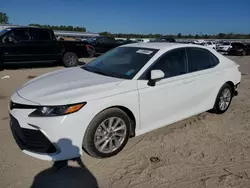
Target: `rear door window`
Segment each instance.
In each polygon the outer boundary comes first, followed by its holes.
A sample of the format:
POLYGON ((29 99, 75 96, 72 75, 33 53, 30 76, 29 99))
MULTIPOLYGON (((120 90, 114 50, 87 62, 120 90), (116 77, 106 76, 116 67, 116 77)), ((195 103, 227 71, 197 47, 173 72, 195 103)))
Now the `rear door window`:
POLYGON ((36 40, 47 41, 52 39, 51 36, 50 32, 47 30, 33 30, 34 40, 36 40))
POLYGON ((98 41, 100 43, 107 43, 107 39, 105 38, 99 38, 98 41))
POLYGON ((217 57, 207 50, 206 49, 198 48, 187 48, 188 66, 188 71, 191 72, 199 71, 207 69, 212 68, 219 64, 219 61, 217 57))
POLYGON ((107 42, 110 43, 114 43, 115 41, 115 39, 113 38, 107 38, 107 42))
POLYGON ((240 43, 233 43, 230 45, 234 48, 244 48, 244 44, 240 43))

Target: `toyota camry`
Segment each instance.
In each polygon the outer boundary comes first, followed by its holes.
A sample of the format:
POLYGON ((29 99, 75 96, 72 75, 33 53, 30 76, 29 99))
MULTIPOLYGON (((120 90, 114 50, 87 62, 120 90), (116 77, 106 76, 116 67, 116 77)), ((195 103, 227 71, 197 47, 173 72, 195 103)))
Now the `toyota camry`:
POLYGON ((21 87, 12 95, 9 108, 10 118, 10 126, 14 137, 21 150, 27 154, 40 159, 56 161, 79 157, 84 151, 92 157, 103 158, 114 156, 123 149, 129 138, 140 135, 153 130, 173 123, 209 110, 219 114, 226 112, 234 96, 238 95, 238 89, 241 79, 241 75, 238 64, 217 52, 213 49, 198 45, 171 43, 134 43, 121 46, 111 50, 95 59, 91 62, 82 66, 64 69, 42 75, 31 80, 21 87))

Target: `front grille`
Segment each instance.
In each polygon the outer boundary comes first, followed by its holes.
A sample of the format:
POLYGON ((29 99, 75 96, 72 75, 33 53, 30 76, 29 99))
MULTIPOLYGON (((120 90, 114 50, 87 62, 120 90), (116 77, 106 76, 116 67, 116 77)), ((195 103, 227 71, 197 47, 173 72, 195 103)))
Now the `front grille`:
POLYGON ((56 149, 52 143, 43 135, 43 133, 38 130, 34 130, 23 128, 21 128, 18 121, 11 115, 10 116, 10 127, 14 138, 17 144, 21 150, 26 150, 41 153, 55 153, 56 151, 56 149))
POLYGON ((29 105, 23 104, 15 103, 12 101, 10 101, 10 110, 15 109, 15 108, 18 109, 35 109, 39 106, 33 105, 29 105))

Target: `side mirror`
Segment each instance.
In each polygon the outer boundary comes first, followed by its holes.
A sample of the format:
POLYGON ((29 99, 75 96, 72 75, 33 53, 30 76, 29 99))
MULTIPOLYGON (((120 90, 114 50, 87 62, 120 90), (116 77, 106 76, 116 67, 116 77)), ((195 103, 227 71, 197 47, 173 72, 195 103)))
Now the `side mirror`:
POLYGON ((164 72, 161 70, 151 70, 150 74, 150 78, 148 84, 150 86, 155 86, 155 83, 160 80, 164 78, 165 76, 164 72))

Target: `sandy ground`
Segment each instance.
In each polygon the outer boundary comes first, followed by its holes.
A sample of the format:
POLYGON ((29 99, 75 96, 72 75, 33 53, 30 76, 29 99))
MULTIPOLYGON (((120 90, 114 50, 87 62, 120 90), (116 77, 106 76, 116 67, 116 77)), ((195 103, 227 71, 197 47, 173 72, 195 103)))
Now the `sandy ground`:
POLYGON ((52 71, 63 67, 28 68, 22 68, 18 67, 6 70, 0 71, 0 77, 9 75, 10 79, 0 80, 0 188, 26 188, 30 187, 34 188, 38 187, 47 188, 53 187, 58 188, 70 187, 74 188, 97 187, 97 185, 102 188, 110 187, 115 188, 123 188, 128 187, 137 188, 141 187, 176 188, 250 188, 250 182, 250 77, 250 57, 230 57, 241 65, 242 79, 239 96, 234 99, 228 112, 222 115, 217 115, 205 113, 171 125, 131 139, 123 151, 116 156, 106 159, 94 159, 84 154, 78 161, 69 161, 67 166, 59 170, 54 167, 52 162, 43 161, 27 156, 21 152, 14 141, 9 128, 7 107, 9 98, 15 90, 29 79, 29 76, 36 76, 46 72, 52 71))

